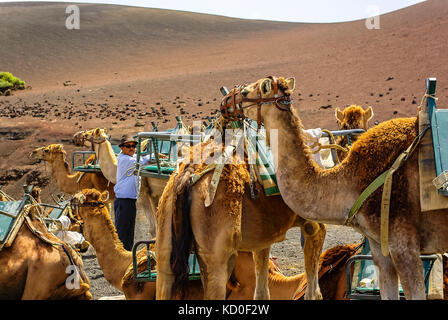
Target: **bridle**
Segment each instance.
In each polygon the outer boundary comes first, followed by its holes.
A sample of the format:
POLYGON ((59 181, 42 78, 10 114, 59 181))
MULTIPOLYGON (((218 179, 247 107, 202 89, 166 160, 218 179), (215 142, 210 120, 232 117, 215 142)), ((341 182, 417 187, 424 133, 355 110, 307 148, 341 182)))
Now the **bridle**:
MULTIPOLYGON (((221 115, 225 122, 238 121, 245 122, 246 117, 243 110, 257 104, 257 123, 256 146, 255 151, 258 155, 258 142, 261 126, 261 109, 263 105, 275 105, 275 107, 282 111, 291 111, 292 100, 290 94, 286 92, 287 86, 285 89, 284 85, 280 84, 278 79, 273 76, 269 76, 268 79, 270 79, 273 86, 273 90, 274 96, 269 98, 262 98, 261 85, 260 81, 256 82, 257 88, 257 98, 247 98, 241 93, 247 86, 247 84, 237 86, 230 91, 222 100, 220 106, 221 115), (282 89, 283 95, 279 95, 279 89, 282 89), (251 103, 243 107, 242 103, 251 103)), ((257 197, 258 191, 253 183, 253 170, 250 168, 250 187, 252 200, 257 197)), ((245 128, 245 123, 242 127, 245 128)))
POLYGON ((258 85, 257 92, 258 98, 246 98, 241 93, 248 84, 241 85, 234 88, 221 100, 220 110, 223 118, 229 121, 243 121, 246 117, 244 113, 244 109, 252 106, 257 105, 257 123, 259 128, 261 124, 261 106, 273 104, 281 111, 290 111, 293 100, 291 98, 290 94, 283 93, 283 95, 279 95, 279 86, 278 79, 272 75, 266 78, 272 79, 272 81, 274 96, 270 98, 264 98, 263 99, 259 83, 258 85), (250 102, 250 104, 243 107, 242 104, 245 102, 250 102))
POLYGON ((74 198, 73 198, 71 199, 70 200, 70 209, 71 207, 73 217, 71 217, 75 220, 77 220, 77 219, 73 213, 76 213, 76 217, 80 217, 79 212, 80 207, 96 207, 100 209, 101 209, 107 205, 102 201, 88 201, 81 203, 78 199, 74 198))
MULTIPOLYGON (((90 142, 91 146, 91 151, 95 152, 95 145, 96 143, 99 147, 102 143, 104 143, 109 140, 108 139, 104 137, 99 137, 95 138, 93 133, 88 138, 84 137, 86 136, 85 132, 80 132, 73 140, 77 139, 76 140, 76 143, 80 145, 85 145, 84 142, 86 141, 90 142)), ((97 160, 99 161, 99 151, 98 154, 97 160)))
POLYGON ((107 141, 107 138, 103 137, 97 137, 96 139, 92 133, 87 139, 85 132, 80 132, 74 139, 74 141, 75 139, 77 144, 84 145, 84 142, 90 142, 92 150, 93 152, 94 150, 94 144, 101 144, 107 141))

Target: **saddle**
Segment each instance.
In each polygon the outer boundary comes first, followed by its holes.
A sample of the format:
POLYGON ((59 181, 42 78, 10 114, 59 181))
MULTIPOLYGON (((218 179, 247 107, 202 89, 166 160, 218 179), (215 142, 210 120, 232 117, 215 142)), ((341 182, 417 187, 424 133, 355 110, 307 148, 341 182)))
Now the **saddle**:
POLYGON ((447 189, 448 183, 448 109, 437 109, 435 103, 437 98, 435 98, 436 78, 427 78, 426 83, 427 91, 423 98, 422 102, 426 99, 426 104, 419 112, 419 131, 426 127, 430 126, 429 132, 423 137, 420 143, 419 156, 420 194, 420 199, 421 211, 423 212, 448 208, 448 193, 447 189))

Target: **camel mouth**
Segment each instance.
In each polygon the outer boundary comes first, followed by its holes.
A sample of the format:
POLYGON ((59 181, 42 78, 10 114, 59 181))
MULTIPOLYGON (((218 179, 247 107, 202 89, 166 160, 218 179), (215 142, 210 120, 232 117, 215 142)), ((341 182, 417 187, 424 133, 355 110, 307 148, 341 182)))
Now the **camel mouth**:
POLYGON ((84 131, 80 131, 80 132, 74 134, 72 141, 75 146, 84 146, 84 141, 85 141, 89 138, 85 135, 84 131))
POLYGON ((32 151, 28 156, 28 158, 31 162, 31 164, 37 164, 41 162, 42 160, 42 158, 40 157, 38 157, 38 155, 36 151, 32 151))

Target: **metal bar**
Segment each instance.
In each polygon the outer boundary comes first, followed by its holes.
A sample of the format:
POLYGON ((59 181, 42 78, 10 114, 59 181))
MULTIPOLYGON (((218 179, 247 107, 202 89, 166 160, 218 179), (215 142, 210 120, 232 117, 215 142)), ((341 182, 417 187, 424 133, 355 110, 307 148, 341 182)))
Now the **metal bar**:
MULTIPOLYGON (((357 298, 362 299, 360 298, 369 299, 376 299, 378 298, 374 297, 367 295, 354 294, 350 291, 352 291, 351 286, 352 281, 351 276, 351 265, 355 262, 359 260, 373 260, 372 256, 370 255, 355 255, 347 259, 346 266, 346 287, 347 289, 345 297, 349 298, 357 298)), ((433 254, 431 255, 420 255, 421 260, 426 261, 426 260, 430 261, 434 261, 437 259, 437 255, 433 254)), ((425 283, 425 285, 429 277, 430 271, 425 275, 424 279, 425 283)), ((433 267, 431 265, 431 267, 429 270, 433 267)))
MULTIPOLYGON (((154 244, 155 242, 155 240, 141 240, 143 241, 139 241, 134 244, 132 249, 133 263, 134 280, 139 281, 137 277, 138 275, 137 254, 136 256, 136 254, 138 247, 141 244, 146 244, 147 248, 147 251, 149 251, 149 244, 154 244)), ((150 261, 148 259, 147 263, 150 265, 150 261)))
POLYGON ((136 135, 136 137, 149 138, 151 138, 170 141, 191 142, 189 141, 200 142, 201 140, 201 135, 196 135, 178 134, 174 134, 170 132, 141 132, 136 135))
MULTIPOLYGON (((332 136, 338 136, 355 135, 359 135, 365 132, 365 130, 363 129, 352 129, 348 130, 340 130, 332 131, 330 132, 334 135, 332 136)), ((322 132, 322 137, 329 137, 329 134, 326 132, 322 132)))
POLYGON ((159 154, 158 151, 157 140, 155 139, 151 139, 153 143, 154 150, 154 154, 157 166, 158 174, 160 175, 162 174, 160 166, 159 154))

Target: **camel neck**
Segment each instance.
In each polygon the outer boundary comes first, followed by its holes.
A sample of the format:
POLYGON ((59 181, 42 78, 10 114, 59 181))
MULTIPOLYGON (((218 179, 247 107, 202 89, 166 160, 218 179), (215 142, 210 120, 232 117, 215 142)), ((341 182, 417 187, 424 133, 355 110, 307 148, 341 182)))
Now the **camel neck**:
POLYGON ((59 154, 54 160, 50 162, 52 169, 52 173, 56 180, 58 186, 62 191, 67 193, 72 194, 78 191, 77 185, 78 185, 77 181, 80 175, 80 171, 75 174, 71 173, 68 165, 65 160, 63 154, 59 154))
POLYGON ((99 144, 95 144, 94 147, 96 155, 102 171, 107 180, 112 181, 110 182, 116 183, 116 179, 117 159, 113 150, 112 146, 109 141, 106 140, 105 142, 99 144))
MULTIPOLYGON (((109 282, 117 289, 122 290, 121 283, 123 277, 127 269, 132 262, 132 253, 124 249, 122 244, 118 238, 115 228, 107 212, 90 212, 83 216, 86 216, 84 224, 84 233, 86 240, 90 242, 95 249, 98 261, 106 279, 109 282)), ((99 210, 96 208, 84 208, 80 210, 99 210)), ((106 210, 104 207, 100 210, 106 210)))
POLYGON ((302 132, 303 128, 299 117, 295 115, 295 111, 289 112, 281 111, 273 107, 268 110, 264 121, 266 129, 270 132, 271 146, 276 161, 276 176, 279 189, 283 199, 289 207, 303 218, 324 223, 337 224, 343 224, 350 208, 358 196, 350 193, 350 186, 345 185, 347 181, 346 176, 347 172, 341 164, 334 168, 328 170, 324 170, 312 160, 312 155, 303 138, 302 132), (275 139, 277 139, 277 151, 274 145, 275 139), (329 202, 333 206, 332 211, 328 206, 329 202), (277 130, 277 137, 273 136, 274 131, 277 130), (279 156, 275 157, 276 151, 279 156))

